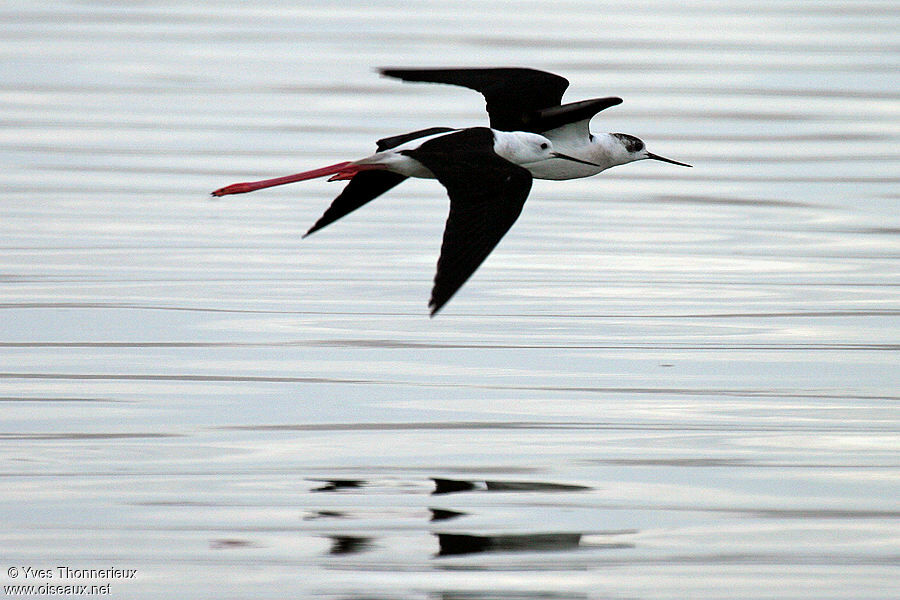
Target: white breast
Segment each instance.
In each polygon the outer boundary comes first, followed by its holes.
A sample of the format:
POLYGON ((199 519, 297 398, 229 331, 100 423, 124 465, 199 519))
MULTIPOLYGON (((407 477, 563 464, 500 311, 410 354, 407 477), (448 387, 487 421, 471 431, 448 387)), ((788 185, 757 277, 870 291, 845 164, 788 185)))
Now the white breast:
MULTIPOLYGON (((523 165, 535 178, 549 180, 561 180, 582 178, 591 176, 601 172, 604 169, 593 166, 558 158, 552 158, 543 161, 523 165)), ((578 158, 577 154, 565 153, 571 155, 578 158)))
POLYGON ((609 159, 608 153, 602 143, 603 137, 592 137, 588 127, 590 119, 565 125, 555 129, 546 131, 543 135, 550 139, 556 151, 593 164, 589 165, 557 158, 547 160, 532 164, 524 165, 536 179, 561 180, 589 177, 598 174, 613 165, 609 159))

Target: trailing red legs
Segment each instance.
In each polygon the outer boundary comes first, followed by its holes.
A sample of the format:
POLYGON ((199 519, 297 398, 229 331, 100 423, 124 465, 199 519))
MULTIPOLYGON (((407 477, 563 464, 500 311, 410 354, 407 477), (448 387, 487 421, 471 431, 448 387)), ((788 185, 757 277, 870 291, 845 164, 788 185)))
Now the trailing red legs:
POLYGON ((362 165, 350 163, 349 161, 291 175, 270 179, 252 182, 235 183, 216 190, 211 195, 219 197, 227 195, 252 192, 260 189, 323 177, 331 175, 329 181, 350 180, 360 171, 378 169, 383 169, 383 166, 366 164, 362 165))

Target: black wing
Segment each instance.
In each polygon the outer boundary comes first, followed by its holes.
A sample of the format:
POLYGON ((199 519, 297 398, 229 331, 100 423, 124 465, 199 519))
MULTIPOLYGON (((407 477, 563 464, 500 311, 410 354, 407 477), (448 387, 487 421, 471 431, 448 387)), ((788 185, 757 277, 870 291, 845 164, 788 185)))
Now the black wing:
POLYGON ((562 126, 583 121, 587 124, 594 115, 605 109, 622 103, 622 99, 617 97, 609 97, 581 101, 539 110, 529 118, 529 130, 538 133, 543 133, 562 126))
POLYGON ((358 172, 345 187, 341 194, 335 199, 327 210, 303 237, 305 237, 345 216, 404 181, 406 176, 382 170, 371 170, 358 172))
POLYGON ((424 137, 441 133, 453 131, 453 128, 445 127, 432 127, 412 132, 385 138, 378 140, 376 144, 379 152, 394 148, 407 142, 424 137))
POLYGON ((429 306, 433 317, 462 286, 483 262, 519 217, 532 184, 532 176, 527 170, 500 157, 493 152, 493 136, 488 129, 474 128, 445 136, 425 143, 419 148, 405 153, 426 166, 447 189, 450 200, 450 210, 444 233, 441 251, 429 306))
MULTIPOLYGON (((305 237, 343 217, 386 192, 406 179, 405 176, 386 171, 362 171, 355 175, 318 221, 306 232, 305 237)), ((450 127, 433 127, 417 131, 381 139, 376 142, 378 152, 393 148, 409 141, 440 133, 454 131, 450 127)))
POLYGON ((561 105, 563 95, 569 83, 565 78, 548 72, 522 68, 498 68, 404 69, 389 68, 379 70, 383 75, 400 79, 404 81, 442 83, 462 86, 481 92, 485 97, 491 128, 507 131, 526 131, 541 133, 572 123, 589 119, 602 110, 622 103, 622 99, 615 97, 599 98, 561 105))
POLYGON ((564 77, 543 71, 525 68, 439 68, 419 69, 383 68, 379 72, 385 76, 397 78, 404 81, 441 83, 462 86, 478 91, 484 96, 492 128, 505 131, 532 130, 528 128, 528 121, 537 110, 561 105, 562 97, 569 83, 564 77))

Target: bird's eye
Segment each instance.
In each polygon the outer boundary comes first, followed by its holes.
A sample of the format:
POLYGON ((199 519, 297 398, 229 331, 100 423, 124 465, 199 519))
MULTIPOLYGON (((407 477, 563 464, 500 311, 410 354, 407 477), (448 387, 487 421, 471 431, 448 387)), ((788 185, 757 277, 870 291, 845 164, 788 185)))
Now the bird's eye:
POLYGON ((540 149, 544 150, 548 149, 549 145, 549 144, 545 142, 540 144, 540 149))

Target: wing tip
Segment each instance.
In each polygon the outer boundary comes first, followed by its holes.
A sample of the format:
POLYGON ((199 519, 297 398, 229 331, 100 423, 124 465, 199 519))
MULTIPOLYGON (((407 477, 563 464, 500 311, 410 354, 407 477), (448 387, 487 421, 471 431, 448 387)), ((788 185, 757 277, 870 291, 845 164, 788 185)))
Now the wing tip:
POLYGON ((323 218, 320 218, 317 222, 312 225, 306 232, 307 233, 302 234, 301 239, 305 239, 314 233, 325 227, 327 225, 331 222, 323 222, 323 218))
POLYGON ((438 302, 433 298, 428 302, 429 314, 429 318, 434 318, 437 314, 443 307, 446 303, 446 300, 442 302, 438 302))
POLYGON ((396 67, 376 67, 374 71, 383 77, 402 79, 402 73, 405 71, 409 71, 409 69, 405 69, 396 67))

